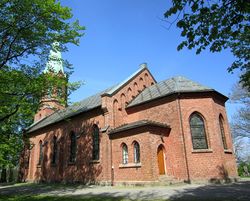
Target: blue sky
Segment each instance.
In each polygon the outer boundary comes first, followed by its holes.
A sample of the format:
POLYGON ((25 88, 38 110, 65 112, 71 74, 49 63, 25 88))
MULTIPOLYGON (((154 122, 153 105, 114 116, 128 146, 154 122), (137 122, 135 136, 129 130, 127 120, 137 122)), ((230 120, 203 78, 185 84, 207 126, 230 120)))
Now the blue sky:
MULTIPOLYGON (((230 51, 225 51, 218 53, 211 53, 207 50, 199 55, 195 55, 195 50, 187 50, 177 51, 176 47, 183 40, 180 36, 180 30, 174 25, 168 30, 168 24, 164 21, 163 14, 170 6, 171 1, 161 0, 62 0, 62 5, 71 7, 74 15, 74 19, 78 19, 81 25, 86 27, 85 34, 81 39, 80 46, 69 45, 69 52, 63 54, 63 57, 69 60, 74 66, 74 72, 69 80, 74 81, 83 80, 85 84, 70 96, 72 102, 79 101, 86 97, 113 85, 123 80, 138 69, 139 64, 146 62, 151 72, 157 81, 161 81, 177 75, 181 75, 205 85, 213 88, 226 95, 230 93, 233 84, 237 82, 238 78, 238 73, 229 74, 226 69, 231 64, 234 59, 230 51)), ((227 109, 229 120, 236 109, 235 105, 227 103, 227 109)))

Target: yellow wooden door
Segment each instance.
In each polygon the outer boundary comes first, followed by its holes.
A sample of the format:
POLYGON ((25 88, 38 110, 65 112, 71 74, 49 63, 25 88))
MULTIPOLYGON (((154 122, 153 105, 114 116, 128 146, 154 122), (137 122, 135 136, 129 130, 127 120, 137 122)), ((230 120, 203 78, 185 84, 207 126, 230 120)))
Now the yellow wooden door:
POLYGON ((160 175, 164 175, 165 173, 165 165, 164 156, 163 149, 164 148, 160 147, 158 149, 157 158, 158 156, 158 161, 159 173, 160 175))

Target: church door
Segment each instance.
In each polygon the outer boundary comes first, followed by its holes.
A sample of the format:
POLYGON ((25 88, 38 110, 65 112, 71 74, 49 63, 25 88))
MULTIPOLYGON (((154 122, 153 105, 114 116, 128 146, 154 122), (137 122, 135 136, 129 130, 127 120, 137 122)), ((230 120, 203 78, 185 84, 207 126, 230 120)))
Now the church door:
POLYGON ((159 173, 160 175, 164 175, 165 173, 165 163, 164 156, 163 147, 161 146, 159 147, 158 148, 157 155, 158 161, 159 173))

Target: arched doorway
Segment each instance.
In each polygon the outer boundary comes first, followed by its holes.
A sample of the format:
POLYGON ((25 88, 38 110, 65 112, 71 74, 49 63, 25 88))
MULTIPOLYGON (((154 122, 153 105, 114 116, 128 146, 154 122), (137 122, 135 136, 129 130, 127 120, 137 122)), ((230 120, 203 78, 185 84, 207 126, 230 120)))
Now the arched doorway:
POLYGON ((161 144, 158 148, 157 153, 158 162, 159 172, 160 175, 164 175, 165 173, 165 163, 164 154, 164 150, 162 145, 161 144))

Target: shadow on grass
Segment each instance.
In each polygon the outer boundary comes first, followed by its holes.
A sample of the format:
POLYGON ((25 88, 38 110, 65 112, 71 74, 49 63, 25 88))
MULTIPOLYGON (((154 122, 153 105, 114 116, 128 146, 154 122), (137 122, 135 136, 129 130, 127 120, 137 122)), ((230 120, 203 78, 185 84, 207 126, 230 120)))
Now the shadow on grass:
POLYGON ((215 184, 189 189, 179 190, 181 191, 175 190, 174 196, 173 194, 169 199, 171 201, 189 201, 193 200, 216 201, 249 201, 250 199, 250 181, 243 181, 235 183, 220 185, 215 185, 215 184))
POLYGON ((221 201, 248 201, 250 197, 250 180, 246 181, 241 181, 237 183, 225 184, 214 184, 195 187, 186 185, 182 187, 171 188, 165 187, 130 188, 124 187, 125 188, 95 187, 78 185, 46 184, 31 184, 8 186, 4 186, 0 187, 0 201, 29 201, 33 200, 38 201, 62 201, 73 200, 85 201, 89 200, 94 201, 120 201, 139 200, 184 201, 221 201))
POLYGON ((42 194, 51 193, 54 191, 60 191, 60 193, 74 193, 77 189, 91 188, 91 186, 87 186, 74 184, 70 185, 60 184, 44 184, 26 183, 19 183, 21 184, 10 185, 8 186, 4 185, 0 185, 0 196, 7 195, 20 195, 33 196, 42 194))
POLYGON ((91 201, 127 201, 128 199, 116 197, 111 197, 93 196, 54 196, 42 196, 36 195, 26 196, 22 195, 24 196, 0 196, 0 201, 91 201))

